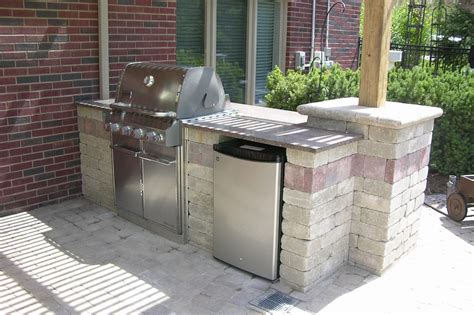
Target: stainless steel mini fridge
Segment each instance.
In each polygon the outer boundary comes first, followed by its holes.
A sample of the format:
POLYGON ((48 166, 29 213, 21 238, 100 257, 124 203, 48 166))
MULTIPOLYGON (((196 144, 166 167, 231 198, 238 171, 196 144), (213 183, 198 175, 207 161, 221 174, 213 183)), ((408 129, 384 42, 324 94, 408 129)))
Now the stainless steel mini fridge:
POLYGON ((241 140, 232 140, 227 142, 214 145, 215 156, 214 167, 214 257, 249 272, 267 279, 274 280, 278 278, 280 227, 283 167, 285 158, 285 149, 241 140))

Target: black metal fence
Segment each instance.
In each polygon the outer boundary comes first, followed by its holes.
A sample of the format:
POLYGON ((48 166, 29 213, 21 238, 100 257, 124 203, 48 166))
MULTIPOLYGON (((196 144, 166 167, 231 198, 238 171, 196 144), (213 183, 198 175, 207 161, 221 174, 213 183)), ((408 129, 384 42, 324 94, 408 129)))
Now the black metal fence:
MULTIPOLYGON (((469 64, 470 49, 454 47, 440 47, 417 45, 408 45, 391 43, 390 48, 392 50, 402 51, 402 60, 397 64, 404 68, 411 68, 415 66, 432 66, 436 72, 439 69, 458 70, 469 64)), ((360 66, 362 47, 362 39, 359 38, 358 65, 360 66)))

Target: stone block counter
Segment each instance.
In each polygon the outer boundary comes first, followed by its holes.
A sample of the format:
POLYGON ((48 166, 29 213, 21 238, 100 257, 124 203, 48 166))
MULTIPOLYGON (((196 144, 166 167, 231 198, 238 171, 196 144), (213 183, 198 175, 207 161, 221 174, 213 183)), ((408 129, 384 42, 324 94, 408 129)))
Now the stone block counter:
POLYGON ((414 246, 417 236, 420 214, 419 210, 424 200, 432 131, 435 119, 443 113, 437 108, 389 102, 385 108, 369 108, 357 106, 358 100, 352 98, 299 106, 300 117, 307 117, 307 123, 284 123, 286 117, 278 116, 279 122, 260 119, 275 116, 271 109, 259 109, 253 112, 245 106, 236 107, 243 114, 239 117, 223 117, 211 120, 203 119, 190 120, 184 123, 188 131, 187 143, 188 153, 188 182, 189 242, 212 251, 213 183, 213 158, 212 145, 232 137, 286 147, 287 151, 284 179, 280 273, 281 280, 298 290, 305 291, 346 263, 355 264, 379 275, 414 246))
POLYGON ((110 109, 109 105, 112 101, 98 101, 94 102, 84 102, 78 104, 78 122, 80 134, 81 167, 82 179, 82 189, 84 197, 106 208, 116 211, 114 197, 113 172, 110 133, 105 131, 104 126, 105 113, 110 109))
MULTIPOLYGON (((239 112, 183 121, 184 145, 186 160, 186 237, 190 243, 212 252, 213 242, 213 144, 236 138, 285 147, 287 158, 284 175, 280 269, 281 280, 298 290, 305 291, 346 263, 355 264, 376 274, 381 274, 415 245, 427 176, 432 131, 434 119, 443 113, 437 108, 388 102, 385 108, 369 108, 356 106, 358 99, 349 98, 299 106, 297 113, 245 105, 232 104, 230 109, 239 112)), ((113 183, 110 144, 110 135, 103 130, 103 114, 111 101, 82 103, 79 107, 84 196, 114 210, 113 183)))
MULTIPOLYGON (((253 114, 248 112, 233 116, 223 115, 219 117, 192 119, 184 122, 187 132, 188 170, 187 174, 188 202, 188 238, 191 243, 211 251, 213 242, 213 144, 221 142, 233 137, 287 148, 287 162, 285 166, 283 200, 280 278, 295 288, 303 291, 309 288, 321 278, 327 276, 348 261, 354 184, 352 168, 357 150, 357 141, 363 139, 361 135, 330 131, 306 126, 300 123, 295 124, 246 116, 253 114)), ((271 109, 259 109, 267 112, 267 117, 272 117, 271 109)), ((246 110, 246 106, 240 106, 241 110, 246 110)))

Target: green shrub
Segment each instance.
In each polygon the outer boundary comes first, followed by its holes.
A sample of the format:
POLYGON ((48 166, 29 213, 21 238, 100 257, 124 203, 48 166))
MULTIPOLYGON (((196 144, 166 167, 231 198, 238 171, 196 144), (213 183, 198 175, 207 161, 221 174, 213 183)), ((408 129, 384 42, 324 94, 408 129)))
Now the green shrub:
MULTIPOLYGON (((443 116, 436 120, 433 136, 431 159, 431 168, 445 174, 463 174, 474 173, 474 73, 467 70, 462 72, 440 71, 434 77, 433 69, 416 67, 412 69, 394 69, 389 72, 387 99, 392 101, 441 107, 444 112, 443 116)), ((266 101, 269 107, 291 110, 296 110, 297 105, 319 101, 354 96, 358 96, 359 84, 359 72, 348 69, 343 69, 339 66, 335 66, 323 73, 323 77, 321 93, 317 93, 319 80, 319 70, 316 69, 307 74, 291 70, 285 75, 276 67, 268 78, 266 101)))
POLYGON ((301 104, 315 102, 324 100, 358 95, 359 77, 359 71, 355 71, 343 69, 338 64, 323 72, 323 76, 320 93, 318 93, 318 88, 320 77, 320 69, 313 69, 307 74, 294 70, 289 70, 285 76, 277 66, 269 75, 267 82, 267 88, 269 92, 265 95, 266 104, 271 107, 295 111, 297 106, 301 104))

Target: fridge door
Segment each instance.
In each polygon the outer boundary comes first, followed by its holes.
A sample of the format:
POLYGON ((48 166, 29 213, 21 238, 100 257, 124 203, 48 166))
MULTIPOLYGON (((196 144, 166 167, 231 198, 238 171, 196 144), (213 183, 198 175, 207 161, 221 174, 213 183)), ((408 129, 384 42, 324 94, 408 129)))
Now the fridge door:
POLYGON ((261 162, 238 158, 215 151, 214 170, 214 256, 223 261, 262 277, 273 280, 278 277, 278 262, 281 182, 282 162, 261 162))

